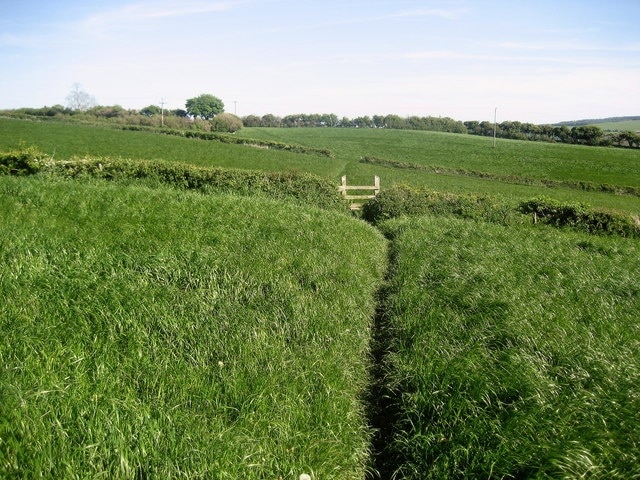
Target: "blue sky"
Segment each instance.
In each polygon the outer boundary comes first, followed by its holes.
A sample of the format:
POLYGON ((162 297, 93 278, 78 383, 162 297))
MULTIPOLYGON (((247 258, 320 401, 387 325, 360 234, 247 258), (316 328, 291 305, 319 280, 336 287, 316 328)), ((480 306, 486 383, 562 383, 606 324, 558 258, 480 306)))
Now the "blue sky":
POLYGON ((0 109, 62 104, 76 82, 102 105, 119 104, 126 108, 139 108, 165 100, 167 108, 184 108, 185 99, 207 92, 222 98, 228 111, 242 116, 252 114, 332 113, 350 117, 379 114, 450 116, 458 120, 492 120, 496 107, 499 120, 517 120, 537 123, 640 114, 640 0, 540 0, 536 1, 502 0, 120 0, 0 0, 0 109))

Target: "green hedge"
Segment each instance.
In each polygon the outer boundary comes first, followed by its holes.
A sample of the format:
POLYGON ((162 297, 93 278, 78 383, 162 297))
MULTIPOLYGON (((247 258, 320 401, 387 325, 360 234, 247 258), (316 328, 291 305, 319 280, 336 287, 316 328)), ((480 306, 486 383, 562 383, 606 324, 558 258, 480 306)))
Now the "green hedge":
POLYGON ((161 129, 150 127, 128 125, 122 127, 123 130, 144 131, 148 131, 161 134, 211 141, 215 141, 223 143, 244 145, 286 151, 294 153, 318 155, 331 158, 334 155, 330 149, 312 147, 296 144, 292 144, 274 141, 245 138, 238 137, 228 134, 190 130, 182 130, 163 128, 161 129))
POLYGON ((573 203, 562 203, 553 199, 541 197, 523 202, 518 207, 520 212, 533 215, 535 220, 559 227, 568 226, 592 233, 600 233, 613 234, 628 237, 640 237, 640 225, 639 220, 621 212, 599 208, 593 208, 585 204, 573 203))
POLYGON ((379 193, 376 197, 365 204, 362 210, 362 217, 373 224, 377 224, 388 219, 403 216, 418 216, 429 214, 454 216, 464 218, 489 221, 499 223, 512 223, 516 222, 517 213, 511 206, 501 203, 490 197, 469 195, 458 195, 450 193, 429 190, 425 188, 402 185, 395 185, 390 188, 379 193))
POLYGON ((448 216, 506 224, 526 223, 530 222, 546 224, 558 227, 570 227, 593 234, 607 234, 628 237, 640 237, 640 219, 622 212, 593 207, 583 204, 562 203, 548 198, 539 198, 526 201, 516 206, 485 196, 463 195, 434 191, 419 187, 396 185, 379 194, 363 206, 362 217, 374 225, 389 219, 404 216, 420 216, 429 214, 443 216, 448 216))
POLYGON ((440 166, 436 166, 407 162, 403 162, 369 156, 361 158, 360 163, 383 166, 389 168, 426 171, 438 174, 466 176, 467 177, 489 179, 512 184, 544 186, 544 187, 555 188, 561 187, 587 191, 596 191, 621 195, 640 196, 640 188, 631 186, 617 185, 613 185, 605 183, 600 184, 592 182, 584 181, 557 180, 516 175, 500 174, 462 168, 453 168, 440 166))
POLYGON ((212 167, 208 168, 158 160, 142 160, 99 158, 85 158, 69 160, 55 160, 48 159, 34 147, 23 148, 0 154, 0 174, 27 175, 39 172, 70 177, 87 176, 106 179, 147 179, 186 189, 195 189, 207 192, 219 192, 246 195, 262 195, 331 210, 349 211, 347 205, 337 193, 336 185, 328 179, 308 173, 292 172, 270 172, 212 167))
POLYGON ((27 175, 36 173, 41 169, 44 156, 35 146, 27 147, 21 144, 16 149, 5 152, 0 152, 0 174, 23 175, 27 175))

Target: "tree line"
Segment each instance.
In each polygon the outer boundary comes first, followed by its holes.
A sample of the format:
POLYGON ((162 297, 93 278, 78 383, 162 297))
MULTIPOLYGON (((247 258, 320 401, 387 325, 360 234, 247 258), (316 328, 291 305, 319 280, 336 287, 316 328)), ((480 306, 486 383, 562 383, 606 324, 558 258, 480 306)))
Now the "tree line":
POLYGON ((44 117, 77 117, 81 119, 103 120, 128 125, 156 126, 174 128, 233 133, 243 127, 319 128, 323 127, 342 128, 372 128, 433 131, 476 135, 521 140, 554 142, 596 146, 610 146, 640 148, 640 134, 630 131, 609 133, 596 126, 579 124, 570 127, 566 124, 542 125, 512 121, 505 121, 498 124, 485 121, 458 121, 448 117, 418 116, 401 117, 393 114, 385 115, 361 116, 352 119, 332 114, 294 114, 281 117, 270 114, 261 116, 249 115, 241 118, 224 112, 224 102, 214 95, 204 94, 186 100, 185 109, 164 110, 156 105, 150 105, 139 110, 128 110, 118 105, 110 106, 97 105, 95 99, 76 84, 67 97, 67 106, 57 105, 39 108, 26 108, 1 112, 5 114, 44 117))
POLYGON ((553 142, 597 146, 610 146, 640 148, 640 135, 633 131, 615 132, 606 132, 597 126, 589 125, 579 125, 571 127, 561 124, 557 125, 524 123, 516 121, 506 121, 496 124, 486 121, 481 122, 475 121, 468 121, 464 123, 468 134, 487 136, 494 136, 501 138, 523 140, 553 142))

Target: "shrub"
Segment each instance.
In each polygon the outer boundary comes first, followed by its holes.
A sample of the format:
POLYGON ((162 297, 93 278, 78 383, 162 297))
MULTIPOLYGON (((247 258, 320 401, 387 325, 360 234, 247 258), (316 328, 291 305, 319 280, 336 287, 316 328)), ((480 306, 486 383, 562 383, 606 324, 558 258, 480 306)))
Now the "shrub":
POLYGON ((632 216, 617 211, 590 207, 589 205, 577 203, 562 203, 546 197, 540 197, 523 202, 518 207, 519 211, 526 214, 533 214, 534 220, 559 227, 570 226, 591 233, 615 234, 626 237, 635 237, 640 236, 640 227, 632 216))
POLYGON ((70 177, 88 176, 107 179, 145 179, 171 185, 178 188, 195 189, 205 192, 220 192, 244 195, 261 195, 330 210, 347 211, 347 205, 337 193, 335 185, 328 179, 307 173, 291 172, 268 172, 249 170, 218 168, 208 168, 157 160, 152 161, 102 158, 86 158, 67 161, 48 162, 44 171, 52 174, 70 177))
POLYGON ((243 126, 242 120, 238 117, 232 114, 228 113, 220 113, 214 117, 211 121, 211 127, 212 131, 218 132, 233 133, 241 129, 243 126))
POLYGON ((27 175, 37 173, 43 166, 44 155, 37 147, 33 146, 28 147, 21 143, 16 149, 6 152, 0 153, 0 174, 27 175))
POLYGON ((443 215, 502 223, 514 223, 515 211, 509 205, 501 203, 489 197, 466 195, 459 195, 403 185, 396 185, 383 191, 363 206, 362 215, 364 219, 376 225, 385 220, 402 216, 419 216, 427 214, 443 215))

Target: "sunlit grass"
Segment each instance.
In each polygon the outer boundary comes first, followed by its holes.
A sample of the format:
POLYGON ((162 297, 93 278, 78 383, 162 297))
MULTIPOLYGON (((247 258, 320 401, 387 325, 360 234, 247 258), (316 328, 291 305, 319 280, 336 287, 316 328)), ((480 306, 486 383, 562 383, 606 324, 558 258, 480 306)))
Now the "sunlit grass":
POLYGON ((638 310, 640 306, 640 243, 636 240, 594 237, 542 228, 507 227, 443 218, 390 221, 385 228, 393 240, 393 274, 386 306, 389 326, 389 353, 386 359, 388 394, 392 396, 397 418, 388 436, 388 459, 400 478, 637 478, 640 474, 640 447, 636 430, 640 422, 640 371, 638 310))
POLYGON ((373 228, 342 215, 267 201, 228 196, 207 196, 164 188, 31 178, 0 178, 0 478, 179 478, 296 478, 303 472, 318 478, 362 478, 367 464, 369 435, 361 399, 367 380, 367 355, 374 294, 384 267, 385 241, 373 228))

